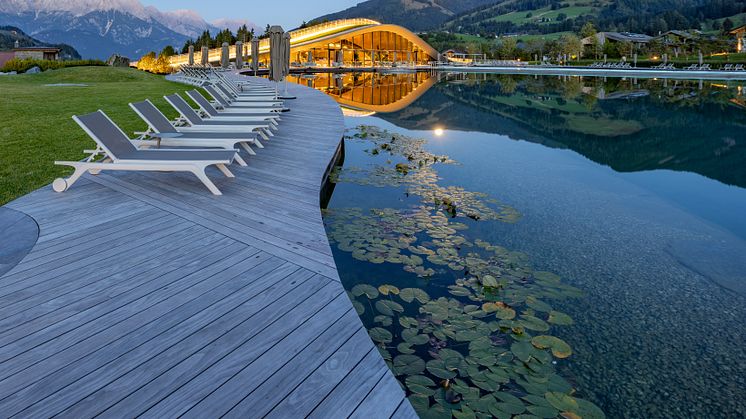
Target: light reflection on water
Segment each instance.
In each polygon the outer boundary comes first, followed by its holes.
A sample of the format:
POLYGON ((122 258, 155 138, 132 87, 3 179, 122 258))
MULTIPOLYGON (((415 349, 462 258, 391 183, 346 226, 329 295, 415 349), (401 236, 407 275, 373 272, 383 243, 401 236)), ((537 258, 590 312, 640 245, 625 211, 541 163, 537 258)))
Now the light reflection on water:
MULTIPOLYGON (((393 111, 360 118, 347 118, 348 126, 373 125, 428 140, 427 149, 436 154, 446 154, 462 164, 437 167, 443 184, 484 192, 517 209, 523 215, 519 223, 479 222, 470 224, 468 235, 529 254, 535 268, 556 272, 569 283, 587 292, 585 298, 561 303, 560 308, 576 320, 563 334, 576 353, 559 370, 585 395, 604 409, 609 417, 736 417, 746 415, 746 356, 742 350, 746 337, 746 220, 746 101, 737 83, 719 82, 500 76, 455 77, 419 76, 418 85, 434 80, 425 92, 400 85, 412 81, 411 75, 366 75, 332 78, 342 95, 360 88, 370 103, 344 104, 359 110, 387 107, 393 111), (397 104, 406 99, 408 103, 397 110, 397 104)), ((337 186, 329 208, 407 207, 412 201, 399 190, 382 189, 342 183, 337 186)), ((389 283, 414 281, 387 263, 372 269, 335 248, 335 254, 345 286, 376 281, 370 274, 386 275, 389 283)), ((365 146, 348 142, 346 167, 369 164, 365 146)), ((309 83, 336 96, 322 76, 309 83)), ((415 281, 436 296, 442 284, 415 281)))

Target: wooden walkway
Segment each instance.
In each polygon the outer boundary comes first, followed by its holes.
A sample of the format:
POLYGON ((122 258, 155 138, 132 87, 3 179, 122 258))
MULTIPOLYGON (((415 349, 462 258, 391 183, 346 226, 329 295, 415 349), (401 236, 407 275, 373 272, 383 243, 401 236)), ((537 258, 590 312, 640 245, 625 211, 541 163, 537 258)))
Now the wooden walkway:
POLYGON ((67 192, 57 195, 48 186, 6 205, 34 217, 40 228, 40 238, 25 259, 0 278, 0 417, 76 417, 223 417, 417 417, 401 388, 374 347, 340 283, 320 215, 319 200, 320 183, 344 133, 341 111, 332 99, 312 89, 294 85, 289 88, 299 99, 287 102, 292 111, 284 114, 279 133, 248 159, 249 167, 232 167, 236 179, 222 178, 216 170, 208 173, 225 195, 215 198, 192 175, 165 173, 134 173, 86 175, 67 192))

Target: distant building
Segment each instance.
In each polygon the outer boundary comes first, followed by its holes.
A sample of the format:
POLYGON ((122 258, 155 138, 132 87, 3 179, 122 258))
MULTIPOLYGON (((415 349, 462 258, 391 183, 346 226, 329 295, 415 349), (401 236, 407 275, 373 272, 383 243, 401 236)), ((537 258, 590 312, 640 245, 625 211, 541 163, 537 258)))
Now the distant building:
MULTIPOLYGON (((337 20, 290 31, 291 41, 290 61, 292 65, 322 67, 333 67, 340 63, 350 66, 372 67, 404 62, 419 65, 426 64, 437 59, 438 53, 416 34, 401 26, 380 23, 369 19, 356 18, 337 20)), ((261 39, 258 54, 260 64, 268 65, 270 56, 269 39, 261 39)), ((176 67, 189 63, 189 54, 182 54, 169 57, 170 65, 176 67)), ((211 63, 219 63, 221 56, 221 48, 208 51, 206 59, 211 63)), ((245 62, 250 62, 250 45, 244 45, 245 62)), ((232 47, 229 50, 229 60, 235 60, 236 49, 232 47)), ((201 62, 201 53, 197 52, 193 58, 195 62, 201 62)))
POLYGON ((60 49, 52 47, 22 47, 18 48, 13 48, 14 58, 21 59, 50 60, 55 61, 59 60, 60 49))
POLYGON ((735 28, 728 33, 736 37, 736 48, 737 52, 744 52, 746 49, 746 25, 742 25, 735 28))
POLYGON ((701 33, 696 31, 671 30, 666 32, 662 33, 655 38, 665 45, 684 45, 696 42, 701 37, 701 33))
MULTIPOLYGON (((603 45, 607 42, 627 42, 638 45, 646 44, 655 38, 648 35, 626 32, 599 32, 595 35, 598 45, 603 45)), ((588 45, 592 45, 593 41, 592 37, 587 37, 580 40, 584 46, 588 45)))

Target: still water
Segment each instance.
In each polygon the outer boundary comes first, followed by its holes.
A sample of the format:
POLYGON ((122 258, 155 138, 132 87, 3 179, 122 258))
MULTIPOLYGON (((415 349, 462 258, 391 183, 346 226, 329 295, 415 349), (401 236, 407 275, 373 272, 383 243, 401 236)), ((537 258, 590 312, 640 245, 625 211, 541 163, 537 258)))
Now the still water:
POLYGON ((746 417, 746 93, 739 83, 494 75, 433 75, 420 73, 387 75, 312 75, 296 81, 328 92, 347 109, 346 155, 325 218, 340 275, 372 337, 423 417, 507 417, 520 414, 531 417, 631 417, 746 417))

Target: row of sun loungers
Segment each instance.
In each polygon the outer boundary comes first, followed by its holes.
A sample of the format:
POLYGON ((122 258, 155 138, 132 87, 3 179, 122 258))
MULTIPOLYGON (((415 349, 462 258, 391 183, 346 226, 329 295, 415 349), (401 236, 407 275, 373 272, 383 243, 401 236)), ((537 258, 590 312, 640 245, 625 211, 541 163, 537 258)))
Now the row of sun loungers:
POLYGON ((632 68, 631 64, 627 62, 617 62, 619 63, 611 62, 596 62, 590 65, 591 68, 632 68))
POLYGON ((745 69, 743 64, 725 64, 721 69, 721 70, 726 71, 744 71, 745 69))
POLYGON ((650 67, 651 69, 668 70, 674 70, 676 69, 675 65, 671 63, 667 64, 665 63, 661 63, 661 64, 654 66, 650 67))
POLYGON ((196 90, 185 92, 197 105, 199 109, 194 109, 178 93, 164 96, 167 102, 177 110, 180 116, 177 120, 171 121, 149 100, 129 104, 135 113, 147 123, 148 131, 135 133, 136 138, 131 138, 123 131, 101 110, 85 115, 77 115, 72 118, 97 144, 96 150, 85 151, 89 156, 81 161, 58 161, 54 164, 74 167, 74 172, 69 178, 57 178, 53 183, 53 189, 58 192, 66 191, 85 173, 97 174, 103 170, 122 171, 168 171, 193 173, 215 196, 222 193, 205 173, 207 167, 215 166, 227 177, 234 177, 228 166, 234 163, 245 166, 246 162, 239 153, 239 146, 249 155, 256 155, 252 147, 263 148, 262 141, 268 140, 278 128, 284 103, 278 99, 274 89, 248 82, 243 82, 216 71, 192 66, 183 76, 202 86, 210 94, 212 101, 196 90))

